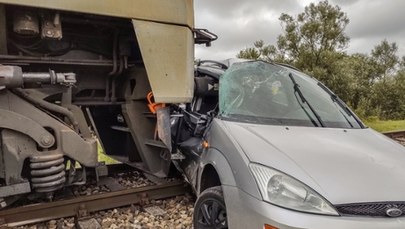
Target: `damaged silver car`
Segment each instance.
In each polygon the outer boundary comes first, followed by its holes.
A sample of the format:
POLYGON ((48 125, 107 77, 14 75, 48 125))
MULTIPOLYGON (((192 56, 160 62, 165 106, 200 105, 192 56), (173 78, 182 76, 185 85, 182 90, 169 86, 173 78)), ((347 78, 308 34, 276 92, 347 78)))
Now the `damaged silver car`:
POLYGON ((187 177, 198 197, 195 207, 194 228, 263 228, 267 229, 284 228, 370 228, 405 228, 405 148, 392 140, 366 127, 354 113, 331 91, 320 82, 289 66, 259 61, 228 60, 224 62, 201 61, 196 68, 195 87, 195 96, 192 103, 177 106, 171 117, 172 137, 178 157, 174 162, 177 167, 187 177))

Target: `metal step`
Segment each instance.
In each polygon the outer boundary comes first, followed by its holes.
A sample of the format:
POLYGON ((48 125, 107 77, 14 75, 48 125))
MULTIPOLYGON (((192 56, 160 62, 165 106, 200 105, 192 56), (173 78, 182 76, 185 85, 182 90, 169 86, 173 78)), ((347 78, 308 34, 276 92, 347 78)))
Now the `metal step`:
POLYGON ((156 114, 154 114, 150 112, 143 112, 143 116, 146 118, 150 118, 155 119, 157 118, 156 114))
POLYGON ((161 141, 154 140, 150 139, 147 139, 144 144, 147 145, 155 147, 164 148, 162 149, 167 149, 167 146, 161 141))
POLYGON ((129 134, 130 130, 128 127, 119 126, 111 126, 111 129, 124 132, 128 132, 129 134))

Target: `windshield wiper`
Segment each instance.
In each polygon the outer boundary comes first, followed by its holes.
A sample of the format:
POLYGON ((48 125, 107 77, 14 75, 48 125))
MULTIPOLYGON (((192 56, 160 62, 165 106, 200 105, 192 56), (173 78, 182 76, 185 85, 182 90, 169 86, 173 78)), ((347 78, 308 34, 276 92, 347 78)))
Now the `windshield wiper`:
POLYGON ((313 123, 317 126, 318 126, 316 123, 308 113, 307 113, 302 104, 303 103, 306 103, 309 108, 316 118, 322 127, 325 127, 325 125, 318 113, 315 110, 306 99, 300 89, 300 85, 296 82, 291 72, 288 75, 292 82, 294 86, 294 92, 296 92, 299 96, 302 101, 302 102, 300 105, 304 111, 308 116, 313 123))
MULTIPOLYGON (((337 103, 349 116, 354 118, 354 120, 358 123, 361 128, 365 128, 363 124, 357 117, 342 100, 321 82, 318 82, 317 85, 323 89, 323 90, 329 94, 333 102, 337 103)), ((353 127, 352 123, 348 120, 346 116, 341 112, 342 114, 352 127, 353 127)))

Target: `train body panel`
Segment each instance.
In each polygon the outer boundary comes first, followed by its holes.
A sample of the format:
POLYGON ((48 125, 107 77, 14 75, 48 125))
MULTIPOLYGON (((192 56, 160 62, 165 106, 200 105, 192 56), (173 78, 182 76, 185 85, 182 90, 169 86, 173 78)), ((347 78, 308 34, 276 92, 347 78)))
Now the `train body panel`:
POLYGON ((30 7, 44 8, 47 9, 68 11, 82 13, 107 16, 125 18, 136 19, 182 25, 192 28, 194 27, 194 23, 193 0, 173 0, 169 1, 155 0, 129 0, 107 1, 88 0, 84 1, 80 0, 72 0, 68 1, 58 0, 0 0, 0 3, 30 7))

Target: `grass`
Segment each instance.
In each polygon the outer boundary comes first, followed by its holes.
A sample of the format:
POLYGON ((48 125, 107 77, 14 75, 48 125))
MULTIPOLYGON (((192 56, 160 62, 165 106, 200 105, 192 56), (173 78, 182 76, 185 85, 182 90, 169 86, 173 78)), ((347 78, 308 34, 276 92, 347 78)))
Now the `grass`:
POLYGON ((381 132, 394 131, 401 130, 405 130, 405 120, 389 120, 385 121, 379 120, 364 120, 365 124, 371 128, 375 129, 377 131, 381 132))

